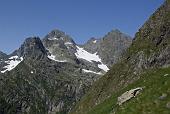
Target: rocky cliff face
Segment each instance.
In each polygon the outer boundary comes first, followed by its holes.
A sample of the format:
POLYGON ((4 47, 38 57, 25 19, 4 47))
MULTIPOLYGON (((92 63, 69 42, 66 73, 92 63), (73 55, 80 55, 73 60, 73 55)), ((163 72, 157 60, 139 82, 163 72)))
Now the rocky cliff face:
POLYGON ((23 44, 21 46, 16 52, 16 54, 20 57, 26 58, 30 58, 40 60, 40 59, 45 57, 47 55, 46 50, 41 41, 40 38, 36 37, 29 37, 31 38, 27 38, 23 44))
POLYGON ((131 42, 132 41, 130 37, 122 33, 118 30, 114 30, 110 32, 102 39, 102 40, 100 44, 99 52, 98 52, 105 64, 106 62, 107 64, 107 65, 111 66, 116 63, 118 62, 121 57, 122 53, 130 46, 131 42))
POLYGON ((47 34, 43 40, 43 43, 46 48, 49 52, 49 54, 51 54, 55 55, 55 59, 62 61, 66 61, 74 63, 76 62, 76 56, 74 54, 76 51, 76 45, 72 38, 68 35, 67 35, 63 32, 59 30, 55 30, 51 31, 48 35, 47 34))
POLYGON ((84 48, 84 49, 91 53, 93 53, 98 52, 100 45, 100 40, 102 39, 98 39, 93 37, 91 38, 87 41, 88 42, 81 46, 84 48))
POLYGON ((132 38, 129 36, 120 32, 120 31, 116 29, 117 30, 113 30, 106 34, 103 38, 99 39, 92 38, 84 45, 82 47, 92 53, 98 52, 97 53, 101 58, 104 64, 105 64, 110 67, 114 64, 118 62, 121 57, 124 52, 130 45, 132 41, 132 38))
POLYGON ((139 72, 143 69, 153 68, 158 67, 168 67, 170 64, 170 49, 169 45, 170 41, 170 21, 169 14, 170 8, 169 1, 167 0, 149 19, 139 30, 136 34, 135 38, 130 48, 129 49, 128 54, 129 58, 128 59, 132 62, 130 63, 135 64, 135 68, 138 69, 137 72, 139 71, 139 72), (136 63, 133 62, 135 59, 136 63))
POLYGON ((137 112, 148 113, 146 107, 150 106, 152 109, 148 112, 154 114, 159 112, 157 111, 168 113, 167 109, 162 108, 161 104, 166 105, 159 101, 154 106, 153 100, 157 101, 157 98, 150 97, 154 94, 158 94, 157 97, 162 94, 161 92, 169 93, 169 89, 167 88, 170 84, 169 82, 169 78, 165 79, 161 77, 169 73, 170 61, 170 19, 170 1, 166 0, 164 4, 153 14, 139 30, 136 34, 131 46, 128 49, 125 55, 121 61, 114 65, 108 73, 95 83, 91 89, 86 95, 80 102, 73 111, 73 114, 102 114, 119 113, 119 111, 122 113, 136 114, 137 112), (115 99, 125 92, 125 90, 130 89, 130 87, 134 87, 139 86, 137 85, 147 87, 143 89, 149 93, 144 92, 143 95, 135 100, 138 103, 132 102, 121 107, 117 106, 115 99), (157 108, 156 110, 152 107, 156 106, 157 108), (159 88, 159 91, 156 89, 159 88), (142 102, 145 101, 145 103, 142 102))

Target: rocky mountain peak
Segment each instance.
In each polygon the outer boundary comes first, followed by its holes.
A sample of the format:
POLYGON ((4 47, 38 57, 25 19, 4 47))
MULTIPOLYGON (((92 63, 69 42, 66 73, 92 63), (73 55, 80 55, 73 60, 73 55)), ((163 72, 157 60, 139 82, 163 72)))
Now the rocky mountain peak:
POLYGON ((57 29, 53 30, 44 37, 47 38, 50 40, 58 40, 64 37, 65 35, 65 33, 57 29))
POLYGON ((115 34, 124 34, 118 29, 113 29, 109 32, 108 31, 108 35, 110 33, 115 34))
POLYGON ((87 43, 91 44, 89 43, 94 44, 99 40, 97 38, 94 37, 90 38, 87 42, 87 43))
POLYGON ((84 47, 84 49, 92 53, 96 53, 97 51, 97 53, 102 59, 102 61, 110 67, 117 62, 123 53, 130 45, 132 41, 132 38, 129 36, 121 32, 117 29, 113 29, 113 30, 107 33, 104 37, 100 39, 92 38, 84 45, 81 47, 84 47))
POLYGON ((113 41, 122 40, 130 40, 130 42, 132 38, 129 36, 123 33, 119 30, 118 29, 114 29, 112 30, 106 34, 103 38, 103 40, 115 40, 113 41))
POLYGON ((64 32, 60 30, 56 29, 54 30, 53 30, 45 36, 44 40, 47 40, 57 42, 69 42, 75 44, 75 43, 71 37, 64 32))
POLYGON ((96 53, 97 52, 100 45, 100 39, 98 39, 93 37, 91 38, 87 41, 88 42, 81 46, 84 48, 84 49, 91 53, 96 53))
POLYGON ((52 30, 49 34, 49 35, 54 37, 55 36, 59 36, 60 35, 61 36, 65 35, 65 32, 62 31, 58 29, 56 29, 52 30))
POLYGON ((21 46, 16 52, 19 57, 20 57, 28 58, 26 57, 38 58, 36 59, 44 57, 45 54, 46 56, 46 50, 41 41, 39 37, 30 37, 28 38, 27 38, 21 46))
POLYGON ((75 62, 76 57, 75 57, 74 53, 76 52, 76 44, 70 36, 63 32, 57 29, 53 30, 44 37, 42 41, 44 46, 45 46, 45 48, 50 52, 47 54, 52 55, 54 55, 56 60, 61 61, 75 62))

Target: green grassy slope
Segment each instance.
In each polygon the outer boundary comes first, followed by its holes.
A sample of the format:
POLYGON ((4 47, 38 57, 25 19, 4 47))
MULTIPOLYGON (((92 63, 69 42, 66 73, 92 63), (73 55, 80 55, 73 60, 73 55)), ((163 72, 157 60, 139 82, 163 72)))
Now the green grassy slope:
POLYGON ((151 70, 140 76, 143 77, 134 83, 129 85, 125 88, 121 90, 117 93, 113 94, 111 97, 95 107, 86 114, 110 114, 114 112, 116 112, 116 114, 138 114, 136 113, 145 114, 169 114, 170 112, 170 108, 169 110, 166 106, 169 100, 170 103, 170 67, 168 68, 161 69, 155 70, 151 70), (124 103, 122 106, 118 106, 117 103, 117 97, 118 97, 122 94, 128 90, 135 88, 137 87, 144 87, 144 88, 137 97, 133 98, 130 100, 124 103), (168 95, 163 99, 160 99, 160 95, 161 97, 163 93, 164 94, 168 95), (164 76, 165 74, 169 74, 168 76, 164 76))
MULTIPOLYGON (((146 86, 150 84, 154 87, 155 85, 155 90, 144 89, 144 92, 148 90, 148 99, 154 95, 152 94, 157 94, 156 88, 158 88, 159 84, 152 85, 153 81, 158 81, 160 77, 159 74, 165 70, 158 70, 158 69, 168 65, 170 62, 170 5, 170 0, 166 0, 164 4, 159 8, 139 30, 136 35, 130 47, 122 60, 118 63, 113 66, 108 73, 97 81, 90 90, 75 107, 70 114, 89 114, 87 113, 96 114, 107 114, 112 111, 113 107, 117 107, 115 104, 118 95, 122 94, 127 89, 134 89, 132 88, 138 85, 140 81, 145 80, 146 85, 139 85, 142 86, 146 86), (153 69, 159 73, 153 75, 148 72, 153 69), (157 75, 159 77, 149 78, 157 75), (144 79, 142 78, 148 78, 148 80, 144 79)), ((114 108, 119 111, 123 113, 123 108, 114 108)), ((128 110, 132 110, 131 114, 134 111, 127 106, 127 110, 124 113, 128 110)), ((161 93, 165 89, 162 87, 160 87, 161 93)), ((143 110, 150 110, 144 106, 143 106, 143 110)), ((154 112, 160 108, 161 111, 163 108, 159 107, 158 109, 153 109, 154 112)), ((143 100, 143 104, 146 102, 146 106, 148 102, 143 100)), ((137 111, 138 107, 136 107, 134 112, 137 111)), ((136 106, 134 102, 134 107, 136 106)), ((149 106, 154 106, 153 104, 149 106)), ((165 83, 169 83, 169 81, 165 83)), ((160 104, 162 103, 157 103, 160 104)))

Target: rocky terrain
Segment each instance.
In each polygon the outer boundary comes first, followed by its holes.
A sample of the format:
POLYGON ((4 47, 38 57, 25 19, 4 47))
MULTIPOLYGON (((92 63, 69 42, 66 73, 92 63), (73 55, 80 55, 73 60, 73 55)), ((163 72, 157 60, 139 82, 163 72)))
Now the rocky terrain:
POLYGON ((92 87, 88 92, 81 100, 72 111, 71 114, 138 114, 136 113, 145 114, 169 114, 170 110, 169 111, 170 91, 170 76, 169 78, 170 72, 170 1, 166 0, 162 6, 156 10, 156 11, 144 24, 139 30, 136 34, 134 38, 130 47, 129 47, 121 60, 115 64, 113 66, 109 72, 94 83, 92 87), (140 91, 135 92, 136 88, 140 88, 140 91))
POLYGON ((84 47, 85 50, 87 50, 92 53, 98 52, 98 55, 102 58, 103 64, 104 62, 107 66, 112 67, 112 65, 116 63, 116 62, 120 60, 121 57, 123 52, 128 48, 131 43, 130 36, 124 34, 119 31, 120 30, 114 29, 116 30, 113 30, 106 34, 103 38, 99 39, 92 38, 85 44, 81 46, 84 47), (115 37, 114 39, 112 38, 115 37))
POLYGON ((100 39, 100 44, 94 43, 98 49, 94 49, 88 50, 88 43, 84 45, 80 45, 76 44, 70 36, 63 32, 59 30, 53 30, 45 36, 42 40, 38 37, 33 37, 27 38, 21 46, 11 54, 7 55, 3 53, 0 55, 1 59, 0 68, 0 113, 4 114, 8 113, 11 114, 15 113, 19 114, 22 113, 26 113, 47 114, 45 113, 54 114, 58 113, 63 114, 68 113, 80 98, 88 91, 92 84, 108 71, 110 69, 110 65, 116 63, 126 49, 131 43, 131 38, 117 30, 110 33, 109 37, 105 37, 100 39), (107 45, 108 41, 115 43, 117 47, 113 48, 110 48, 114 46, 113 44, 107 45), (106 54, 104 50, 109 47, 110 53, 106 54), (106 59, 112 59, 112 62, 106 59), (104 49, 103 52, 100 50, 104 49))
POLYGON ((162 6, 156 10, 137 32, 133 40, 127 35, 116 29, 111 31, 101 38, 92 38, 82 45, 76 44, 71 36, 60 30, 53 30, 43 38, 35 37, 30 37, 25 40, 21 46, 12 53, 8 55, 0 51, 0 114, 138 114, 169 114, 170 110, 170 0, 166 0, 162 6))

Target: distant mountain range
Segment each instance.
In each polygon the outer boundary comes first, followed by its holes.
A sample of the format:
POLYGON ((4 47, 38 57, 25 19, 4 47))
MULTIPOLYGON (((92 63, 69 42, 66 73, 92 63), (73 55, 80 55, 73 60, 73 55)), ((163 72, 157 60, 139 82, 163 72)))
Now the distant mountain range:
POLYGON ((42 39, 42 40, 38 37, 31 37, 26 39, 19 49, 15 50, 12 54, 8 55, 1 52, 0 55, 1 60, 0 65, 0 74, 2 91, 1 98, 3 102, 0 103, 2 107, 0 111, 4 113, 25 113, 23 112, 32 113, 56 113, 54 112, 64 113, 68 112, 74 105, 86 92, 90 88, 94 81, 98 80, 104 74, 111 68, 112 64, 115 64, 121 57, 124 52, 131 44, 132 38, 122 33, 118 30, 113 30, 106 35, 100 39, 93 38, 89 40, 86 44, 82 45, 76 44, 70 36, 63 32, 59 30, 53 30, 42 39))

